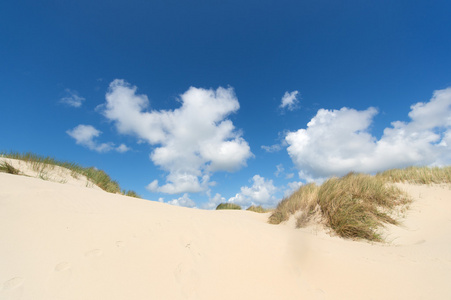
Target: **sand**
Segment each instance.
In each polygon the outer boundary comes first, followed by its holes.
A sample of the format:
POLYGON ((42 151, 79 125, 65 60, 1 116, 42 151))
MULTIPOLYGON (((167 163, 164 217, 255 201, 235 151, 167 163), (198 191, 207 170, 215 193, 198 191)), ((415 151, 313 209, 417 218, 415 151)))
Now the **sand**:
POLYGON ((332 236, 319 227, 295 229, 290 222, 280 225, 271 225, 266 222, 268 215, 244 211, 211 211, 183 208, 146 200, 112 194, 81 184, 71 184, 48 181, 37 178, 0 173, 0 299, 110 299, 386 299, 451 299, 451 186, 429 186, 399 185, 415 199, 405 217, 402 227, 388 226, 384 232, 389 242, 385 244, 346 240, 332 236))

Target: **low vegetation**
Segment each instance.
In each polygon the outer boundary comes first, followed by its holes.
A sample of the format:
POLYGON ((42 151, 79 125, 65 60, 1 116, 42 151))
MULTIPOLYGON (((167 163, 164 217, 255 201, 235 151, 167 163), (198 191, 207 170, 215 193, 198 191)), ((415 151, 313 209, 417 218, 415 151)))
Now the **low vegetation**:
POLYGON ((252 205, 245 210, 250 211, 251 211, 259 213, 264 213, 268 212, 268 210, 264 208, 260 205, 258 206, 252 205))
POLYGON ((392 183, 401 182, 420 184, 445 183, 451 183, 451 167, 438 168, 418 167, 385 171, 374 176, 352 173, 340 178, 331 178, 319 186, 312 184, 304 185, 289 197, 281 201, 274 212, 269 216, 269 223, 278 224, 289 219, 291 215, 296 215, 298 228, 308 224, 314 218, 328 227, 339 236, 346 238, 363 239, 374 241, 384 241, 379 232, 380 227, 386 224, 399 224, 394 216, 397 209, 406 208, 412 200, 405 194, 392 183))
POLYGON ((240 205, 232 203, 220 203, 216 208, 216 210, 240 210, 242 209, 240 205))
MULTIPOLYGON (((77 178, 82 175, 86 176, 91 183, 110 193, 120 193, 129 196, 140 198, 136 192, 130 190, 126 191, 121 189, 117 181, 112 180, 108 174, 103 171, 93 167, 89 167, 87 168, 71 162, 67 162, 59 161, 51 157, 40 156, 29 152, 28 153, 8 152, 10 153, 2 152, 0 156, 24 161, 31 166, 33 170, 37 172, 39 177, 43 179, 47 179, 47 171, 52 170, 57 166, 65 168, 71 171, 71 176, 77 178)), ((12 166, 6 162, 0 166, 0 171, 4 172, 12 166)), ((10 173, 12 172, 8 171, 6 172, 10 173)))
POLYGON ((410 167, 403 169, 394 169, 379 173, 375 176, 383 178, 390 182, 404 182, 418 184, 432 184, 451 183, 451 166, 446 167, 441 167, 443 168, 435 167, 431 168, 427 167, 410 167))
POLYGON ((7 162, 3 162, 1 163, 0 164, 0 172, 2 172, 12 174, 19 175, 20 173, 20 171, 19 170, 15 168, 7 162))

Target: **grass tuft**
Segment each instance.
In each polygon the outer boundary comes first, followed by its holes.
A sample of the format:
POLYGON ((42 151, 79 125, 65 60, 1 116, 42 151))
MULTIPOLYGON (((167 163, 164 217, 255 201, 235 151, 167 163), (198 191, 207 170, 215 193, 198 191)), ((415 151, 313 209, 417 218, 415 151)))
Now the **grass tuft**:
POLYGON ((259 213, 265 213, 269 210, 267 210, 260 205, 258 206, 253 205, 247 208, 248 211, 251 211, 259 213))
POLYGON ((233 203, 220 203, 216 208, 216 210, 240 210, 242 209, 240 205, 233 203))
POLYGON ((123 189, 122 194, 130 197, 141 198, 141 196, 140 196, 134 191, 130 190, 126 191, 124 190, 123 189))
POLYGON ((345 238, 366 239, 372 241, 383 241, 377 230, 385 223, 399 224, 391 215, 397 206, 407 205, 411 200, 400 190, 389 182, 395 181, 386 175, 373 176, 362 174, 351 173, 341 178, 331 178, 319 186, 312 184, 302 186, 289 197, 282 200, 278 205, 276 209, 270 216, 268 222, 274 224, 278 224, 289 219, 291 215, 298 214, 297 221, 297 227, 305 227, 314 216, 318 216, 324 224, 330 228, 338 235, 345 238))
POLYGON ((399 189, 393 186, 388 186, 384 179, 372 176, 360 174, 351 173, 341 178, 332 178, 326 181, 320 188, 318 192, 318 202, 323 216, 326 220, 326 224, 336 232, 339 236, 347 238, 360 238, 372 241, 383 241, 376 230, 385 223, 397 224, 397 221, 388 214, 395 206, 408 203, 407 199, 399 189))

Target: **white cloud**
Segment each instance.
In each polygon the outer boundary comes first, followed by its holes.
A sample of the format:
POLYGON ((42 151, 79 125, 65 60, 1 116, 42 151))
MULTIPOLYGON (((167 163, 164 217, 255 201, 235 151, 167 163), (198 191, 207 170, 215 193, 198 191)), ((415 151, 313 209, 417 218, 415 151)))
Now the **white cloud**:
POLYGON ((268 180, 263 177, 256 175, 252 177, 253 184, 251 187, 245 186, 241 187, 241 191, 233 197, 227 201, 238 204, 244 206, 257 205, 261 205, 270 206, 276 204, 276 199, 274 195, 277 189, 273 184, 273 180, 268 180))
POLYGON ((119 145, 116 149, 117 152, 124 153, 132 149, 130 148, 124 144, 120 144, 122 145, 119 145))
POLYGON ((71 89, 67 89, 65 90, 66 96, 60 99, 60 102, 67 105, 74 107, 80 107, 85 99, 85 98, 79 96, 77 91, 69 90, 71 89))
POLYGON ((320 109, 315 117, 307 124, 307 128, 288 133, 285 138, 289 146, 287 150, 295 165, 300 170, 299 176, 303 179, 310 181, 335 175, 343 175, 351 171, 372 173, 392 168, 405 167, 411 165, 443 165, 451 163, 451 87, 443 90, 435 91, 429 102, 412 105, 409 115, 411 121, 406 123, 398 121, 392 122, 391 127, 385 129, 383 135, 379 140, 369 133, 369 128, 378 110, 371 107, 363 111, 346 108, 335 110, 320 109))
POLYGON ((285 108, 286 108, 291 111, 295 110, 298 107, 299 101, 297 98, 299 92, 296 90, 292 92, 291 93, 287 91, 284 95, 281 100, 280 108, 284 109, 285 108))
POLYGON ((87 147, 88 149, 96 151, 101 153, 104 152, 108 152, 112 150, 115 150, 121 153, 123 153, 131 149, 122 143, 119 147, 115 147, 113 143, 99 143, 95 140, 102 132, 90 125, 86 125, 80 124, 71 130, 67 130, 66 133, 70 136, 75 139, 77 145, 78 144, 87 147))
POLYGON ((180 96, 181 107, 173 110, 149 111, 149 101, 146 95, 136 95, 137 87, 130 85, 123 80, 117 79, 110 83, 109 89, 106 95, 106 103, 100 107, 103 115, 114 123, 119 133, 133 135, 151 145, 157 146, 150 155, 151 161, 168 173, 165 184, 160 186, 157 180, 148 185, 149 190, 172 194, 188 192, 198 192, 207 190, 210 185, 209 178, 211 173, 217 171, 234 171, 246 165, 246 160, 252 156, 248 143, 241 136, 227 116, 239 110, 239 104, 232 88, 225 89, 220 87, 216 90, 209 90, 191 87, 185 93, 180 96))
POLYGON ((167 202, 168 204, 178 206, 193 208, 196 206, 195 202, 189 198, 188 194, 185 193, 183 196, 176 199, 171 200, 167 202))

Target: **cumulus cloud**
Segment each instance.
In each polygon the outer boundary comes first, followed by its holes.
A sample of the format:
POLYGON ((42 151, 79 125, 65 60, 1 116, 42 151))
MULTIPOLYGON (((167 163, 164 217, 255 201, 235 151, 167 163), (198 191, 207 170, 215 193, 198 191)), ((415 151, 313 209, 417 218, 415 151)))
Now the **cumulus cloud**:
POLYGON ((193 208, 196 206, 195 202, 189 198, 188 194, 185 193, 183 196, 169 201, 167 203, 171 205, 186 207, 193 208))
POLYGON ((270 206, 275 204, 276 200, 274 195, 278 189, 273 185, 273 181, 264 178, 259 175, 255 175, 252 179, 253 184, 251 187, 245 186, 241 187, 241 191, 233 197, 228 200, 228 202, 235 203, 244 206, 257 205, 261 205, 270 206))
POLYGON ((79 96, 77 91, 66 89, 65 92, 66 96, 61 98, 60 101, 61 103, 74 107, 80 107, 85 100, 86 99, 80 96, 79 96))
POLYGON ((296 90, 292 92, 291 93, 287 91, 284 95, 281 100, 280 108, 283 109, 287 108, 288 110, 292 111, 298 108, 299 101, 297 98, 299 92, 296 90))
POLYGON ((239 104, 232 88, 205 89, 190 87, 180 98, 181 107, 173 110, 149 110, 149 101, 146 95, 140 95, 136 94, 137 87, 129 84, 123 80, 117 79, 110 83, 109 89, 106 95, 106 103, 100 107, 102 114, 114 123, 119 133, 132 135, 156 147, 149 156, 152 162, 168 173, 165 184, 161 186, 156 179, 148 185, 148 190, 172 194, 205 191, 211 185, 210 174, 217 171, 234 171, 246 165, 246 160, 252 156, 248 143, 241 137, 241 133, 235 129, 234 125, 227 117, 239 109, 239 104))
POLYGON ((101 153, 104 152, 108 152, 112 150, 115 150, 121 153, 123 153, 131 149, 122 143, 119 147, 115 147, 114 143, 100 143, 95 140, 102 132, 92 126, 88 125, 80 124, 71 130, 67 130, 66 133, 70 136, 75 139, 76 143, 83 146, 88 148, 88 149, 96 151, 101 153))
POLYGON ((382 136, 379 140, 369 132, 369 127, 378 111, 371 107, 366 110, 360 111, 348 108, 337 110, 320 109, 307 125, 307 128, 288 133, 285 138, 289 146, 287 150, 295 166, 300 170, 299 174, 301 178, 310 181, 335 175, 343 175, 351 171, 372 173, 392 168, 399 168, 411 165, 442 165, 451 164, 451 88, 435 91, 429 102, 413 104, 409 113, 410 122, 395 121, 391 123, 391 127, 385 129, 382 136))

